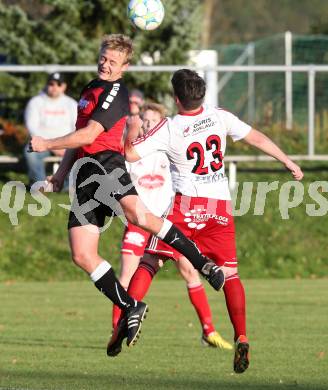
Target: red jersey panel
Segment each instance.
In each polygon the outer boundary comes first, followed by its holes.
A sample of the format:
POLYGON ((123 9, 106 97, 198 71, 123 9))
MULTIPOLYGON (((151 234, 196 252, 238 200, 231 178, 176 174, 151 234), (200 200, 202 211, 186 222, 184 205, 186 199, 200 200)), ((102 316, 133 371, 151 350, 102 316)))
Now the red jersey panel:
POLYGON ((95 79, 90 82, 82 91, 78 106, 78 115, 76 125, 76 131, 85 127, 90 119, 97 121, 104 127, 104 131, 98 136, 92 144, 83 146, 79 149, 78 156, 82 157, 87 154, 94 154, 106 150, 114 151, 123 154, 123 146, 122 139, 127 117, 129 113, 129 100, 128 91, 121 79, 113 82, 95 79))

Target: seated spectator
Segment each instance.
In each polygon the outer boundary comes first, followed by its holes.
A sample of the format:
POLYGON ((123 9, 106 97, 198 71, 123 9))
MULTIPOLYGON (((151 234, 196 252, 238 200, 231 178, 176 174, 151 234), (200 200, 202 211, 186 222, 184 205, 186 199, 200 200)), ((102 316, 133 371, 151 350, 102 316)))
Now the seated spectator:
MULTIPOLYGON (((77 114, 77 102, 73 99, 65 94, 67 86, 61 74, 57 72, 49 75, 46 87, 42 92, 29 100, 25 112, 25 124, 30 136, 41 136, 48 139, 63 136, 75 130, 75 125, 77 114)), ((27 163, 30 186, 37 181, 45 180, 46 177, 45 166, 43 159, 51 155, 59 156, 63 156, 65 150, 48 151, 40 153, 28 153, 28 144, 24 150, 24 155, 27 163)))

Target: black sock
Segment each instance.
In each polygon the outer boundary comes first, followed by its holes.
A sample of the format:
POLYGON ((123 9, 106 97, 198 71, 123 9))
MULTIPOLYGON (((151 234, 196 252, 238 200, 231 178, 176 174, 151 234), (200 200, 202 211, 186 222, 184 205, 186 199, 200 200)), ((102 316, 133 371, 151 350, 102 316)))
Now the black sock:
POLYGON ((166 234, 162 239, 166 243, 172 247, 177 250, 187 258, 191 262, 195 269, 201 270, 207 262, 206 258, 202 256, 195 244, 184 235, 176 226, 172 225, 166 234))
POLYGON ((122 287, 120 283, 115 276, 114 272, 111 267, 102 277, 95 282, 95 285, 98 289, 101 292, 115 304, 123 310, 126 310, 127 308, 135 306, 136 301, 127 294, 126 290, 122 287))

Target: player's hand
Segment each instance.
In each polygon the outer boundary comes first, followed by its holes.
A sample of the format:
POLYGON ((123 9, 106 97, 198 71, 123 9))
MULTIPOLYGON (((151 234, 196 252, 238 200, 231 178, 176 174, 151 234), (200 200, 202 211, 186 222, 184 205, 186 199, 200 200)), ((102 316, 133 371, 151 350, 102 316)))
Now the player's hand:
POLYGON ((46 192, 59 192, 62 190, 64 183, 65 178, 61 178, 61 177, 55 175, 49 176, 47 177, 48 187, 46 187, 44 191, 46 192), (51 189, 52 186, 52 191, 51 189), (48 191, 47 190, 48 188, 48 191))
POLYGON ((302 179, 304 175, 300 167, 292 161, 290 160, 288 160, 285 164, 285 166, 292 174, 294 178, 294 179, 299 181, 302 180, 302 179))
POLYGON ((143 122, 139 116, 140 115, 133 115, 128 118, 127 123, 128 128, 129 132, 133 133, 134 136, 135 134, 135 139, 144 135, 142 127, 143 123, 143 122))
POLYGON ((43 152, 48 150, 47 144, 47 140, 39 136, 33 136, 29 143, 29 152, 43 152))

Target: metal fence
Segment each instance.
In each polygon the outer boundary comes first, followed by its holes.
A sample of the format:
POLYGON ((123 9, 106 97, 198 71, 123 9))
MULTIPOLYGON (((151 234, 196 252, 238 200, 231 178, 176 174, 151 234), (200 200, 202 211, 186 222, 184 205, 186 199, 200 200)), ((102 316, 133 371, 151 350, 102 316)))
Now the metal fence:
MULTIPOLYGON (((222 103, 221 94, 223 83, 227 86, 227 75, 231 75, 242 74, 246 75, 248 79, 245 94, 247 97, 247 103, 252 106, 247 111, 249 116, 249 112, 256 109, 255 89, 256 77, 260 74, 280 74, 286 78, 286 89, 291 87, 290 80, 297 74, 301 74, 306 75, 307 79, 307 156, 311 157, 316 154, 315 136, 316 118, 316 76, 321 73, 328 73, 328 65, 295 65, 291 66, 281 65, 221 65, 216 67, 196 67, 184 66, 198 71, 203 73, 209 87, 206 99, 213 104, 222 103), (213 84, 213 80, 218 82, 213 84)), ((97 66, 89 65, 4 65, 0 65, 0 72, 21 73, 41 72, 48 73, 59 71, 64 73, 95 72, 97 66)), ((159 66, 130 66, 129 72, 174 72, 183 66, 167 66, 161 65, 159 66)), ((287 128, 292 127, 292 105, 292 92, 286 90, 286 100, 285 98, 287 128), (291 100, 288 102, 288 95, 291 100), (287 116, 289 112, 291 116, 287 116)))

